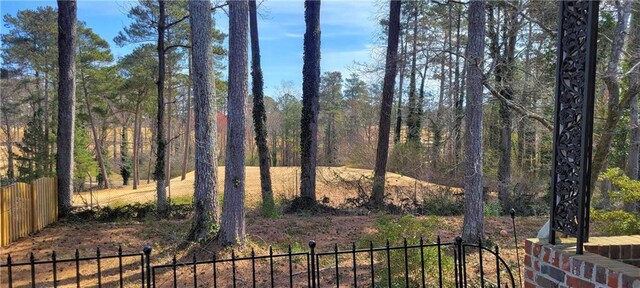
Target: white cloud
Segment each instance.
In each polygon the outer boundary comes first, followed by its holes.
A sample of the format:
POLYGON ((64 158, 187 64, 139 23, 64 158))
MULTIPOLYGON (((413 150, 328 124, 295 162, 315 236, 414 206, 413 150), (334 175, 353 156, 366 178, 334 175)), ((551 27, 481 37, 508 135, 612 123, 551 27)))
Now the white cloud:
POLYGON ((290 38, 304 39, 303 38, 304 34, 294 33, 284 33, 284 36, 290 38))

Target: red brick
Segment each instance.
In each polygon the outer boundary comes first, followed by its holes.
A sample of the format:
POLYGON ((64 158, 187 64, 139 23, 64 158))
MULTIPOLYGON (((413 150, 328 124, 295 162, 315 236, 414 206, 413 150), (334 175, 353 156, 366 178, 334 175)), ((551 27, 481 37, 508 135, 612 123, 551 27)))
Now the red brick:
POLYGON ((569 272, 571 268, 571 257, 569 254, 563 253, 562 256, 562 265, 561 265, 562 270, 569 272))
POLYGON ((559 285, 559 283, 558 283, 553 280, 547 278, 540 275, 539 274, 536 278, 536 283, 538 286, 539 287, 549 288, 554 287, 558 287, 559 285))
POLYGON ((532 262, 532 260, 530 256, 529 255, 525 255, 524 261, 525 267, 533 267, 532 262))
POLYGON ((542 254, 543 252, 543 258, 542 260, 546 263, 550 263, 550 261, 549 261, 552 250, 548 247, 543 247, 542 254))
MULTIPOLYGON (((533 251, 533 255, 534 257, 538 257, 542 248, 542 246, 540 244, 534 243, 533 251)), ((638 246, 638 249, 640 249, 640 246, 638 246)), ((640 253, 640 250, 639 251, 640 253)), ((639 257, 640 259, 640 256, 639 257)))
POLYGON ((526 279, 524 287, 527 288, 535 288, 537 287, 534 283, 530 282, 527 280, 526 279))
POLYGON ((585 245, 584 247, 585 251, 596 254, 598 254, 598 246, 594 245, 585 245))
POLYGON ((620 248, 620 259, 631 259, 631 245, 621 245, 620 248))
POLYGON ((531 270, 527 269, 526 272, 526 278, 533 281, 534 279, 534 274, 533 270, 531 270))
POLYGON ((576 288, 594 288, 595 284, 579 278, 571 276, 567 276, 567 278, 566 282, 569 287, 576 288))
POLYGON ((602 245, 598 247, 598 254, 605 257, 609 257, 609 246, 604 246, 602 245))
POLYGON ((587 279, 593 279, 593 276, 594 264, 590 262, 586 261, 584 263, 583 277, 587 279))
POLYGON ((632 258, 635 259, 640 259, 640 244, 634 244, 632 247, 632 258))
POLYGON ((620 274, 617 272, 609 270, 607 274, 607 286, 612 287, 618 287, 619 283, 620 274))
POLYGON ((600 266, 596 266, 595 271, 596 272, 595 277, 596 282, 602 284, 606 284, 607 280, 607 277, 606 268, 600 266))
POLYGON ((611 245, 609 251, 609 258, 612 259, 620 259, 620 246, 618 245, 611 245))
POLYGON ((581 270, 582 263, 585 262, 581 260, 576 258, 572 258, 571 261, 572 262, 571 266, 571 270, 570 272, 575 275, 582 275, 581 270))
POLYGON ((560 258, 562 255, 559 251, 553 250, 553 255, 552 263, 555 267, 560 268, 561 268, 559 264, 560 262, 560 258))
POLYGON ((624 274, 622 276, 622 287, 635 287, 633 286, 634 284, 640 286, 640 277, 634 277, 624 274))
POLYGON ((540 271, 540 265, 539 263, 540 261, 535 260, 534 259, 533 264, 535 271, 540 271))
POLYGON ((532 242, 528 240, 526 241, 525 242, 525 251, 526 255, 530 255, 532 252, 532 242))

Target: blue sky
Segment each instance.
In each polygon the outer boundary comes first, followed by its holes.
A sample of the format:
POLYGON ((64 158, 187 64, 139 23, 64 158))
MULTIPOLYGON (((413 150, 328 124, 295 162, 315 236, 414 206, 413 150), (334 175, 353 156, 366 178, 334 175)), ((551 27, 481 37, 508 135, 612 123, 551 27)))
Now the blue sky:
MULTIPOLYGON (((375 14, 381 9, 375 1, 337 1, 323 1, 321 9, 321 71, 341 71, 346 79, 354 66, 354 62, 371 62, 371 51, 380 43, 375 37, 379 30, 375 14)), ((302 56, 304 27, 304 6, 303 1, 268 0, 263 2, 259 8, 259 28, 266 95, 276 96, 277 87, 284 81, 290 81, 300 90, 302 75, 302 56)), ((84 22, 103 38, 110 42, 115 58, 123 56, 130 52, 133 46, 120 48, 113 43, 113 39, 122 28, 129 24, 130 20, 126 16, 126 12, 136 2, 128 1, 78 1, 78 19, 84 22)), ((40 6, 56 6, 55 1, 9 1, 1 0, 0 5, 0 14, 14 14, 19 10, 36 8, 40 6)), ((226 14, 220 10, 215 16, 218 28, 224 32, 228 32, 228 19, 226 14)), ((2 23, 2 33, 6 29, 2 23)))

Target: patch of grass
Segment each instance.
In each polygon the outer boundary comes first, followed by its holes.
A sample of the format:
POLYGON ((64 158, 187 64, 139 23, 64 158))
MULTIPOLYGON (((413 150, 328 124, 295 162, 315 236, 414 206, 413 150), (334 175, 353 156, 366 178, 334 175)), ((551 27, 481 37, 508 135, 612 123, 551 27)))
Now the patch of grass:
POLYGON ((180 196, 172 198, 171 199, 171 204, 174 205, 193 205, 194 197, 191 195, 183 195, 185 196, 180 196))
POLYGON ((262 216, 269 218, 278 218, 282 216, 283 215, 282 211, 282 207, 286 201, 286 200, 282 198, 279 198, 274 201, 274 203, 270 203, 269 205, 264 205, 263 201, 258 201, 257 204, 260 210, 262 216))

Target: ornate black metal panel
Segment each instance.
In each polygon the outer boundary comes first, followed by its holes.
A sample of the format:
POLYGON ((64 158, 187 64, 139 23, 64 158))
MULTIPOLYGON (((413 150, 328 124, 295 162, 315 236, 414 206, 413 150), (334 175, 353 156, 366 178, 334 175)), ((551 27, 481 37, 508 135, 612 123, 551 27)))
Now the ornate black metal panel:
POLYGON ((589 217, 591 160, 592 140, 596 45, 598 10, 599 1, 560 1, 559 14, 555 113, 552 188, 553 195, 552 200, 550 242, 555 245, 555 230, 578 238, 578 253, 582 253, 582 244, 588 237, 589 217))

